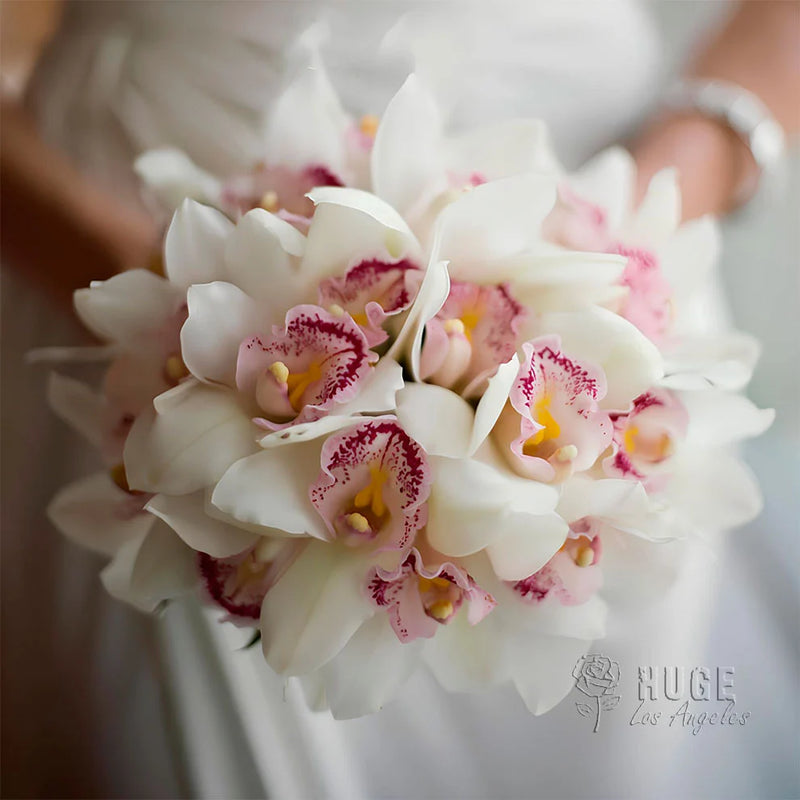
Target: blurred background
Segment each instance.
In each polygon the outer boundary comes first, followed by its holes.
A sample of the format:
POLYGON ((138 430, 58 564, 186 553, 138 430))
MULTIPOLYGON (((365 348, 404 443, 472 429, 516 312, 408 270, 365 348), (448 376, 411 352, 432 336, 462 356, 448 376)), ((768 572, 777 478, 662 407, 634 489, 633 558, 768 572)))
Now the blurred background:
MULTIPOLYGON (((102 560, 67 543, 48 523, 43 512, 56 488, 97 467, 93 454, 45 407, 46 368, 24 365, 24 353, 34 347, 87 341, 69 314, 66 274, 71 281, 111 275, 124 260, 147 257, 160 232, 141 207, 129 159, 147 145, 179 142, 169 120, 172 109, 190 95, 182 70, 212 84, 216 60, 244 67, 256 107, 275 90, 282 44, 325 9, 326 3, 67 2, 1 0, 0 17, 4 141, 8 143, 7 121, 24 107, 31 138, 41 134, 62 158, 40 176, 37 201, 53 211, 54 227, 41 229, 34 252, 20 248, 20 238, 3 235, 2 268, 2 796, 7 797, 235 797, 286 796, 275 778, 280 747, 258 723, 259 701, 248 712, 241 689, 274 692, 270 679, 226 655, 232 641, 213 631, 195 606, 178 604, 158 621, 109 600, 98 581, 102 560), (79 219, 103 217, 103 233, 126 244, 124 253, 109 254, 83 224, 84 238, 65 252, 62 243, 63 208, 74 198, 64 186, 81 187, 79 219), (198 48, 205 37, 227 37, 230 47, 198 48), (125 213, 106 212, 105 197, 117 198, 125 213), (152 122, 157 111, 167 121, 160 127, 152 122), (260 59, 264 72, 251 74, 260 59)), ((737 698, 753 715, 750 725, 728 737, 715 730, 679 738, 658 781, 632 777, 622 754, 656 747, 641 737, 619 744, 577 738, 565 756, 563 742, 546 743, 549 729, 578 731, 567 703, 537 724, 531 743, 548 754, 531 795, 551 797, 800 797, 800 639, 798 635, 800 535, 800 163, 795 140, 777 178, 748 207, 725 218, 722 275, 734 324, 760 338, 764 351, 748 393, 758 405, 777 409, 775 426, 744 450, 765 492, 765 511, 755 522, 733 534, 720 558, 711 630, 699 663, 736 666, 737 698), (590 772, 573 765, 601 763, 590 772)), ((507 43, 540 77, 494 98, 551 123, 559 155, 575 167, 601 147, 631 137, 656 104, 663 88, 731 14, 732 4, 710 0, 561 2, 543 3, 544 32, 507 43), (563 44, 581 57, 562 60, 563 44)), ((369 61, 393 11, 364 2, 357 5, 361 29, 345 11, 332 13, 333 42, 325 59, 346 103, 363 104, 377 72, 369 61)), ((359 724, 305 724, 275 706, 272 727, 292 745, 328 752, 335 738, 345 763, 358 758, 359 724)), ((333 796, 345 785, 372 796, 392 795, 390 777, 326 781, 327 764, 296 780, 298 796, 333 796)), ((2 148, 3 234, 27 223, 25 210, 13 202, 19 174, 2 148)), ((189 103, 199 121, 227 85, 219 86, 189 103)), ((380 75, 385 92, 368 97, 374 111, 390 95, 397 78, 380 75)), ((443 776, 430 777, 429 796, 447 794, 443 776)), ((494 14, 513 27, 516 13, 499 3, 494 14)))

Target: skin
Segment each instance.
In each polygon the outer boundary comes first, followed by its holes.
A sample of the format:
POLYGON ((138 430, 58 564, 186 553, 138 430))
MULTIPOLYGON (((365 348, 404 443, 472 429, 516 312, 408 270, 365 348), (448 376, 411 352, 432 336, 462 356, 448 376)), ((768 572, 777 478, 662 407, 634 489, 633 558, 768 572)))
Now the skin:
MULTIPOLYGON (((7 97, 2 104, 2 136, 0 140, 0 199, 3 209, 3 224, 0 233, 4 261, 40 283, 43 289, 68 301, 72 290, 125 269, 147 266, 158 246, 159 231, 143 211, 123 206, 119 200, 102 192, 75 168, 64 155, 46 144, 18 100, 7 97), (47 237, 40 235, 46 225, 47 237)), ((736 82, 761 97, 789 135, 800 131, 800 2, 796 0, 745 0, 689 65, 687 75, 700 78, 718 78, 736 82)), ((654 117, 631 147, 639 168, 638 191, 641 197, 651 177, 664 166, 678 167, 682 189, 684 220, 710 213, 721 215, 731 210, 741 185, 757 178, 757 170, 744 144, 722 124, 698 114, 673 114, 654 117)), ((26 30, 25 19, 4 19, 3 31, 13 41, 26 30)), ((6 8, 19 9, 28 4, 2 4, 6 8)))

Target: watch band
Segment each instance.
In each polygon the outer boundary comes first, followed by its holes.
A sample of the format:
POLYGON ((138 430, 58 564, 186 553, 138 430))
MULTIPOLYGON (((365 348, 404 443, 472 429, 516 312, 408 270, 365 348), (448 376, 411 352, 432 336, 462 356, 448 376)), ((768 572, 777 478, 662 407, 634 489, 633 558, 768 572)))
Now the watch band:
POLYGON ((783 156, 785 145, 785 138, 783 129, 762 101, 753 93, 734 83, 713 79, 680 80, 669 88, 664 97, 664 107, 676 111, 694 111, 720 121, 736 134, 748 149, 758 168, 758 178, 753 185, 743 185, 738 192, 737 204, 742 205, 754 195, 764 174, 772 172, 783 156))

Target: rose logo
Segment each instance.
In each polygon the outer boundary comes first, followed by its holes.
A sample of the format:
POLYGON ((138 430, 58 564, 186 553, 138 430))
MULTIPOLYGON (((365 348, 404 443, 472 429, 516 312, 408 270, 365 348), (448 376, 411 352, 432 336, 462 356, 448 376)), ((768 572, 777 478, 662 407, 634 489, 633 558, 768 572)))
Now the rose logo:
MULTIPOLYGON (((576 688, 585 695, 594 700, 594 711, 595 721, 593 732, 598 732, 601 710, 610 710, 616 707, 621 699, 619 695, 612 694, 618 685, 620 677, 619 663, 599 654, 588 654, 581 657, 576 664, 572 674, 576 681, 576 688)), ((584 703, 576 702, 576 707, 581 716, 588 717, 593 713, 592 707, 584 703)))

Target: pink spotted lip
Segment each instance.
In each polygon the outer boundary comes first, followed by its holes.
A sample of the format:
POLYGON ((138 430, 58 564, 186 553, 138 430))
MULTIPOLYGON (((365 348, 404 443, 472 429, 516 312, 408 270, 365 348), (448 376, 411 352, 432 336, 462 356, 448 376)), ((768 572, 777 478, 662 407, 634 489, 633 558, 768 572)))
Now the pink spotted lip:
POLYGON ((416 265, 405 259, 394 262, 371 259, 360 262, 349 268, 344 276, 331 278, 322 281, 319 288, 319 304, 329 309, 339 309, 351 315, 364 332, 370 347, 374 347, 385 341, 389 334, 382 328, 387 318, 400 313, 410 306, 417 292, 419 281, 415 281, 414 276, 423 274, 416 265))
POLYGON ((321 454, 321 473, 309 492, 310 500, 324 521, 332 537, 350 546, 368 545, 381 550, 405 550, 410 547, 416 534, 427 522, 427 501, 432 480, 430 468, 424 451, 418 443, 408 435, 394 418, 384 417, 362 422, 329 438, 323 446, 321 454))
POLYGON ((519 598, 530 604, 537 604, 551 598, 563 605, 580 605, 588 601, 602 586, 603 578, 600 563, 602 555, 602 546, 601 537, 594 532, 594 525, 588 521, 582 520, 573 525, 568 538, 560 550, 537 572, 513 584, 512 588, 519 598))
POLYGON ((260 618, 261 608, 265 595, 285 572, 299 552, 302 543, 276 541, 272 558, 264 559, 259 557, 258 547, 252 547, 239 554, 226 558, 215 558, 203 553, 198 553, 198 566, 206 598, 228 612, 227 620, 242 625, 250 626, 260 618))
POLYGON ((464 570, 449 562, 443 563, 429 569, 424 566, 422 557, 416 548, 412 548, 404 562, 395 570, 385 570, 376 566, 368 575, 366 587, 367 596, 378 609, 388 612, 391 625, 399 640, 404 643, 419 638, 429 638, 434 636, 439 626, 450 623, 464 603, 468 604, 468 621, 474 625, 481 621, 496 605, 494 598, 480 588, 464 570))
POLYGON ((659 261, 654 253, 643 248, 632 248, 618 242, 609 248, 608 252, 624 256, 628 259, 620 281, 622 285, 628 288, 628 293, 619 310, 620 315, 632 323, 645 335, 656 343, 662 342, 672 322, 673 315, 672 290, 662 273, 659 261))
POLYGON ((340 187, 345 186, 345 182, 324 164, 312 164, 298 170, 278 165, 262 164, 257 165, 250 173, 238 176, 226 182, 223 187, 221 200, 224 208, 235 216, 241 215, 254 208, 262 207, 271 212, 283 211, 300 218, 311 218, 314 210, 313 204, 305 195, 314 188, 320 186, 329 186, 340 187))
POLYGON ((650 390, 634 399, 630 412, 612 415, 614 430, 612 455, 604 460, 603 464, 606 475, 641 481, 648 491, 659 491, 669 481, 671 457, 680 441, 685 438, 689 422, 688 413, 676 394, 668 390, 659 388, 650 390))
POLYGON ((609 415, 599 409, 598 401, 606 395, 605 375, 599 367, 575 360, 562 352, 559 336, 545 336, 522 344, 525 358, 509 394, 510 408, 503 412, 498 430, 513 431, 512 414, 517 413, 517 433, 513 434, 509 446, 516 459, 515 465, 522 473, 539 480, 550 481, 574 472, 588 470, 611 442, 612 424, 609 415))
POLYGON ((478 394, 484 387, 487 379, 495 373, 499 365, 508 361, 514 354, 518 341, 518 332, 526 313, 522 305, 515 301, 507 284, 485 286, 468 282, 452 281, 448 297, 441 309, 426 325, 425 338, 420 357, 420 372, 423 380, 449 388, 468 397, 478 394))
POLYGON ((349 316, 336 317, 318 306, 300 304, 286 314, 284 329, 275 326, 271 337, 256 336, 244 341, 239 350, 236 378, 237 386, 245 396, 253 398, 266 417, 254 420, 261 426, 274 430, 296 423, 318 419, 338 404, 347 402, 357 395, 361 383, 369 374, 371 364, 379 357, 370 350, 365 335, 349 316))

